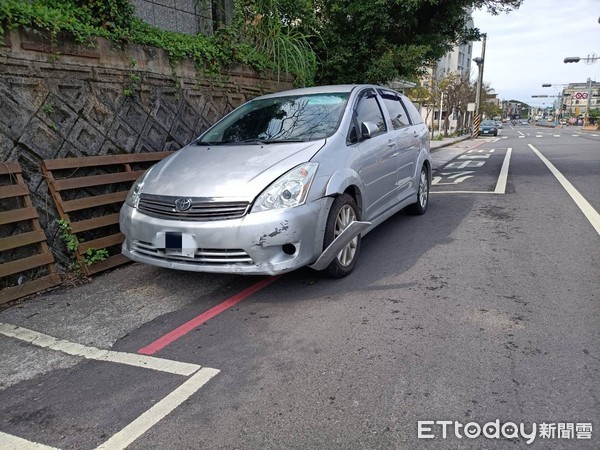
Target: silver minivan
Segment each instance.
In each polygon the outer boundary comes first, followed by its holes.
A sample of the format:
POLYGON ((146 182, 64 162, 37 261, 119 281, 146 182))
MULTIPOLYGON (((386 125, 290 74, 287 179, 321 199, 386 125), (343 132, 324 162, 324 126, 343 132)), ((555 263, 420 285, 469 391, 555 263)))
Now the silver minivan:
POLYGON ((133 260, 166 268, 206 272, 273 275, 287 272, 307 265, 332 277, 344 277, 352 271, 358 258, 362 236, 403 208, 414 214, 424 214, 428 206, 431 175, 429 132, 416 109, 407 97, 386 87, 371 85, 341 85, 298 89, 258 97, 242 105, 224 117, 194 141, 152 167, 134 183, 121 210, 120 227, 125 237, 122 253, 133 260))

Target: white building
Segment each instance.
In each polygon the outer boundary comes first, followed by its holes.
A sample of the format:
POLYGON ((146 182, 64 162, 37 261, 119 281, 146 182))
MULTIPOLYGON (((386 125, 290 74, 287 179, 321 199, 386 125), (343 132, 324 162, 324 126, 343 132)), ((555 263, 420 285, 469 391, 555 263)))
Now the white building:
MULTIPOLYGON (((453 50, 444 55, 436 64, 436 78, 438 82, 450 73, 456 73, 468 78, 470 76, 473 45, 471 41, 463 44, 455 46, 453 50)), ((474 28, 474 23, 472 17, 472 9, 468 9, 466 13, 468 17, 467 22, 467 28, 474 28)))
MULTIPOLYGON (((432 73, 435 69, 435 83, 439 83, 440 81, 451 73, 458 74, 463 77, 470 78, 473 44, 469 42, 457 45, 437 62, 433 69, 429 69, 427 74, 422 79, 422 84, 430 87, 432 79, 432 73)), ((426 120, 429 126, 437 129, 439 124, 439 113, 440 105, 435 105, 432 118, 431 105, 427 105, 421 104, 420 112, 423 119, 426 120)), ((472 8, 466 10, 467 19, 466 24, 467 28, 474 28, 474 23, 472 17, 472 8)), ((451 132, 455 130, 457 125, 456 117, 450 116, 449 131, 451 132)), ((445 118, 448 111, 447 112, 442 104, 442 119, 445 118)))

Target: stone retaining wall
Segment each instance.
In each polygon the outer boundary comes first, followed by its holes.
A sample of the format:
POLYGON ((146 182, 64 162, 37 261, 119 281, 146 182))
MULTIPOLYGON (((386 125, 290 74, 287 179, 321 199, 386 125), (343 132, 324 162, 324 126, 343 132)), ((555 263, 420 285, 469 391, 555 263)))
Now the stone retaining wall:
MULTIPOLYGON (((225 113, 257 95, 292 88, 291 80, 277 81, 261 78, 249 69, 232 70, 219 77, 207 77, 198 73, 191 62, 182 63, 174 68, 169 64, 167 54, 162 50, 133 45, 120 48, 101 38, 93 48, 77 46, 67 38, 60 35, 56 47, 52 48, 48 37, 36 32, 8 31, 0 39, 0 161, 19 161, 24 171, 24 178, 31 192, 33 202, 40 212, 40 221, 60 264, 69 260, 57 236, 56 213, 40 170, 42 159, 144 152, 177 150, 202 132, 225 113)), ((12 230, 0 227, 0 237, 10 234, 12 230)))

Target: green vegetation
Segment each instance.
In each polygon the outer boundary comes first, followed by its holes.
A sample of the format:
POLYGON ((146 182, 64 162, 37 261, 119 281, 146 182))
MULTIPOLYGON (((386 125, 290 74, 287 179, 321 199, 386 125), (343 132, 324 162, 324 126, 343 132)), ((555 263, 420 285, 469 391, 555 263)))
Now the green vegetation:
POLYGON ((49 114, 53 113, 55 111, 54 106, 52 103, 47 103, 42 106, 41 109, 44 113, 49 114))
MULTIPOLYGON (((56 222, 59 228, 59 236, 64 243, 68 251, 72 256, 73 260, 69 269, 78 271, 80 267, 75 255, 80 244, 78 238, 72 234, 72 228, 70 223, 62 219, 57 219, 56 222)), ((105 260, 110 256, 106 249, 101 249, 89 248, 84 255, 85 264, 89 266, 98 262, 105 260)))
POLYGON ((51 40, 55 45, 59 33, 68 32, 79 44, 93 45, 95 37, 104 37, 120 45, 127 43, 134 43, 162 48, 168 52, 171 62, 175 64, 183 59, 189 59, 195 62, 198 68, 209 73, 217 74, 221 69, 240 64, 247 65, 260 71, 275 68, 266 55, 257 52, 250 44, 241 42, 230 27, 218 31, 212 36, 197 35, 193 36, 161 30, 147 24, 134 16, 132 4, 127 0, 1 0, 0 5, 0 26, 13 29, 20 27, 48 32, 51 40))
POLYGON ((101 249, 89 248, 86 252, 84 256, 85 263, 89 266, 98 262, 105 261, 109 256, 109 252, 105 249, 101 249))
POLYGON ((57 219, 56 222, 59 228, 59 235, 61 239, 64 243, 67 249, 71 253, 75 253, 79 246, 79 242, 76 236, 72 234, 72 229, 70 223, 62 219, 57 219))
POLYGON ((129 42, 166 49, 173 64, 185 58, 193 60, 198 68, 210 74, 218 74, 222 69, 238 65, 250 66, 260 72, 269 69, 279 76, 294 75, 297 85, 310 85, 314 83, 358 83, 363 82, 384 83, 396 78, 414 79, 423 69, 443 56, 455 43, 479 38, 478 29, 468 29, 464 12, 466 8, 486 8, 494 13, 518 8, 523 0, 379 0, 375 3, 371 0, 236 0, 233 19, 230 24, 220 26, 213 36, 196 35, 192 36, 157 29, 136 18, 130 0, 1 0, 0 5, 0 25, 12 28, 21 27, 45 30, 55 43, 60 32, 70 33, 78 43, 91 45, 97 35, 121 44, 129 42))

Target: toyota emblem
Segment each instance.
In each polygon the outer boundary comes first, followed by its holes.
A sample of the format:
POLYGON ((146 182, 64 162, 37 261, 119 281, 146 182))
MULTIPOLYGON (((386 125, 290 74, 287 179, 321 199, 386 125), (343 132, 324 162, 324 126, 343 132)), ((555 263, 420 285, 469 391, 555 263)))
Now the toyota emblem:
POLYGON ((175 201, 175 207, 177 211, 182 212, 186 211, 190 209, 192 205, 192 201, 191 198, 180 198, 175 201))

